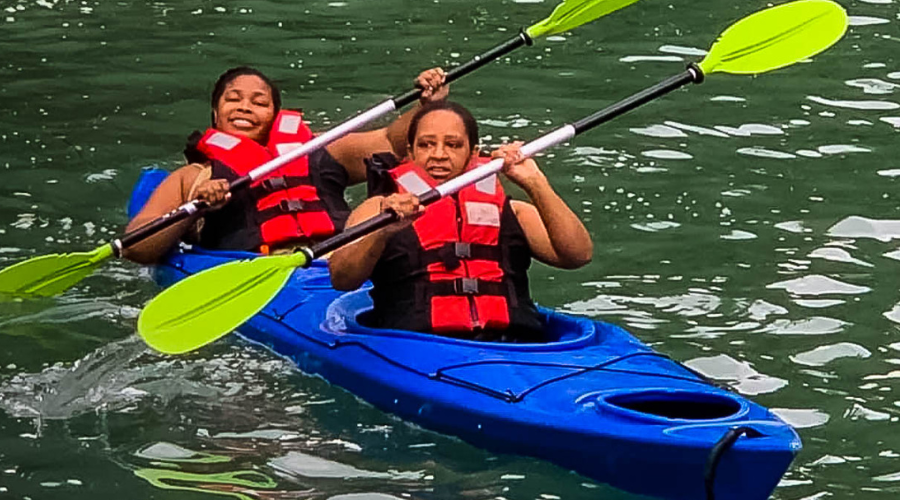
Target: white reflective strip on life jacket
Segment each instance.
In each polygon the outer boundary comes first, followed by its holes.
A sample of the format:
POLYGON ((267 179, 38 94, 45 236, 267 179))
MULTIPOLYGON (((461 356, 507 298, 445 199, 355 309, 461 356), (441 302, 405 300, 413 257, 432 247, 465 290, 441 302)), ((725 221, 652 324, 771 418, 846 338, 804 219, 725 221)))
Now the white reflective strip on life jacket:
POLYGON ((280 143, 276 145, 276 149, 279 156, 283 155, 300 147, 305 143, 299 142, 294 142, 292 143, 280 143))
POLYGON ((225 133, 219 132, 215 132, 210 138, 206 140, 206 144, 218 147, 225 150, 230 150, 240 143, 240 139, 225 133))
POLYGON ((279 123, 278 132, 286 134, 296 134, 298 131, 303 117, 296 115, 282 115, 280 125, 279 123))
POLYGON ((414 172, 407 172, 396 179, 396 182, 408 192, 418 196, 430 190, 431 188, 419 175, 414 172))
POLYGON ((490 203, 474 202, 466 202, 465 207, 468 224, 473 225, 500 227, 500 209, 495 205, 490 203))
POLYGON ((496 175, 492 175, 475 183, 476 190, 482 193, 489 195, 495 195, 496 193, 497 179, 496 175))

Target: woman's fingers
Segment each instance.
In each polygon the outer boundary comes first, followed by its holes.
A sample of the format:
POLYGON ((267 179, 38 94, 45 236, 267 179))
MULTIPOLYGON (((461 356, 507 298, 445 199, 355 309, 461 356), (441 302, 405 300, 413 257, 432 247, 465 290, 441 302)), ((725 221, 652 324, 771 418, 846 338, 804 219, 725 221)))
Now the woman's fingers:
POLYGON ((434 68, 422 72, 416 79, 416 86, 422 88, 421 100, 425 102, 445 98, 448 92, 446 85, 445 87, 446 73, 440 68, 434 68))
POLYGON ((508 169, 510 166, 515 165, 525 160, 525 158, 521 151, 522 141, 516 141, 510 144, 506 144, 502 145, 497 149, 491 153, 492 157, 497 158, 504 158, 504 169, 508 169))
POLYGON ((409 219, 425 209, 419 203, 418 198, 411 194, 405 193, 403 194, 394 194, 382 199, 381 206, 382 212, 389 211, 396 213, 401 220, 409 219))
POLYGON ((224 205, 230 198, 229 185, 228 181, 223 179, 214 179, 205 181, 197 188, 197 198, 207 203, 211 209, 217 209, 224 205))

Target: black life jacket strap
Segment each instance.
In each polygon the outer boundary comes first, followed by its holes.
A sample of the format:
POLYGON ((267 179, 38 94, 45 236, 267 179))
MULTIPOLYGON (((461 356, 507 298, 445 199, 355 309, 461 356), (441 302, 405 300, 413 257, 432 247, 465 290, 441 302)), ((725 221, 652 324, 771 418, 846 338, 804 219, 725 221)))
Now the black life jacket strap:
POLYGON ((284 190, 304 185, 313 185, 310 176, 279 176, 277 177, 270 177, 251 187, 251 194, 258 199, 263 197, 273 192, 284 190))
POLYGON ((425 287, 431 295, 436 296, 486 295, 503 296, 509 296, 510 292, 509 284, 505 281, 498 282, 469 278, 459 278, 451 280, 443 280, 428 283, 425 287))
POLYGON ((258 211, 258 221, 261 223, 270 219, 286 214, 302 212, 314 212, 325 211, 325 206, 321 201, 283 200, 278 203, 280 204, 258 211))
POLYGON ((423 252, 422 257, 421 265, 424 266, 439 262, 443 263, 446 269, 451 271, 457 269, 460 265, 461 259, 472 260, 480 260, 491 261, 500 263, 503 257, 503 253, 498 245, 487 245, 474 243, 456 242, 449 242, 440 247, 423 252))

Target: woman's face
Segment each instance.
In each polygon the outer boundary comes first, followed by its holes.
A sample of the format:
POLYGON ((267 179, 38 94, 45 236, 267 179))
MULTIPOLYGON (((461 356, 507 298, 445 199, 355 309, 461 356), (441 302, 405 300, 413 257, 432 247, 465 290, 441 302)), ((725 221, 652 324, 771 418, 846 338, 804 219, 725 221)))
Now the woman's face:
POLYGON ((224 92, 220 98, 215 110, 215 128, 220 131, 236 135, 245 136, 258 142, 265 142, 275 117, 274 103, 271 88, 259 77, 252 75, 240 75, 227 84, 224 92))
POLYGON ((413 161, 424 169, 434 179, 439 183, 455 177, 464 172, 474 151, 470 149, 470 145, 463 121, 456 113, 448 110, 435 110, 422 117, 419 121, 414 143, 411 148, 413 161))

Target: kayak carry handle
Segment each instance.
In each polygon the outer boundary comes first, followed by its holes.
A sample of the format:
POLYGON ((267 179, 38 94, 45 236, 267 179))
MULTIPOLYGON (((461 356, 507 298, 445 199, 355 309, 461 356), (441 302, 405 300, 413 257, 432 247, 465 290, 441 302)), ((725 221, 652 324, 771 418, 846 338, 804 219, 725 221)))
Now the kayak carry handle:
POLYGON ((764 437, 761 432, 753 428, 745 426, 737 426, 729 429, 719 440, 713 447, 709 455, 705 468, 704 477, 706 496, 706 500, 715 500, 714 485, 715 487, 715 478, 718 466, 724 453, 731 448, 741 436, 745 435, 751 438, 760 437, 764 437))

